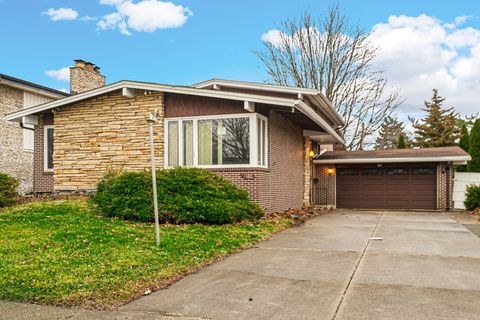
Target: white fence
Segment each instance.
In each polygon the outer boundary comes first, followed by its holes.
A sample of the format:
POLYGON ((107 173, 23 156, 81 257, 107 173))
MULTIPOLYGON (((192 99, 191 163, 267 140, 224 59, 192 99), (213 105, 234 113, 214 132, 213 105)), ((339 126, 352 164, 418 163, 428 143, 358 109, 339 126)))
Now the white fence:
POLYGON ((465 192, 468 185, 475 184, 480 185, 480 173, 462 172, 455 172, 453 195, 454 209, 465 209, 464 203, 465 197, 465 192))

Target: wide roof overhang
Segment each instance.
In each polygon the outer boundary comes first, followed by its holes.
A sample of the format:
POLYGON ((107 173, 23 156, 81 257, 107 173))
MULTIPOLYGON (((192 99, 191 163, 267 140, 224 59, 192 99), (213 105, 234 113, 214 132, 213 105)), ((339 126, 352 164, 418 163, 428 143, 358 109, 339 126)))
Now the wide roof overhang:
POLYGON ((115 83, 50 102, 28 108, 12 113, 6 115, 4 120, 11 121, 22 122, 25 117, 43 113, 50 110, 112 92, 117 91, 121 91, 123 96, 132 97, 139 92, 157 91, 160 92, 202 96, 208 97, 242 101, 247 105, 253 103, 265 104, 288 108, 294 111, 297 110, 309 118, 319 126, 338 143, 345 144, 343 138, 318 114, 313 109, 300 99, 292 99, 260 95, 197 88, 185 86, 177 86, 144 82, 123 80, 115 83))
POLYGON ((314 158, 313 162, 319 164, 361 164, 384 163, 402 163, 451 162, 456 165, 463 165, 471 160, 471 156, 461 148, 456 146, 449 147, 424 148, 414 149, 397 149, 362 151, 328 151, 321 154, 314 158))

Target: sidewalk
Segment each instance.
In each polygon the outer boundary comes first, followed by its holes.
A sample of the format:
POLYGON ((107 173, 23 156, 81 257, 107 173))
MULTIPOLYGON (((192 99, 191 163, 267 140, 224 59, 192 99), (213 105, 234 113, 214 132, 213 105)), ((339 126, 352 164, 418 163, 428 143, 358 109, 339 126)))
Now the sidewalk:
POLYGON ((169 316, 154 312, 126 311, 98 311, 69 308, 64 308, 48 306, 44 306, 12 302, 0 301, 0 320, 33 320, 88 320, 121 320, 131 320, 135 319, 150 320, 197 320, 201 318, 180 317, 176 315, 169 316))

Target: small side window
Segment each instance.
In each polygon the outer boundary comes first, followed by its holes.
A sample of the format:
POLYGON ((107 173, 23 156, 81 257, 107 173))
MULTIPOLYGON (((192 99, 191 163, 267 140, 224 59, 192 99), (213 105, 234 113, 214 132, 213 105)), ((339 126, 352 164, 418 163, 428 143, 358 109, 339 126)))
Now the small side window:
POLYGON ((435 173, 435 169, 432 167, 426 167, 422 168, 413 168, 412 171, 412 175, 434 175, 435 173))
POLYGON ((387 170, 387 175, 407 175, 409 174, 409 170, 406 168, 390 168, 388 169, 387 170))
POLYGON ((365 168, 363 169, 362 170, 362 175, 367 176, 379 175, 383 175, 383 168, 365 168))
POLYGON ((53 126, 45 126, 44 129, 44 170, 46 171, 50 171, 54 169, 53 159, 54 145, 54 130, 53 126))
POLYGON ((337 171, 337 175, 344 176, 354 176, 358 175, 358 170, 353 168, 338 168, 337 171))

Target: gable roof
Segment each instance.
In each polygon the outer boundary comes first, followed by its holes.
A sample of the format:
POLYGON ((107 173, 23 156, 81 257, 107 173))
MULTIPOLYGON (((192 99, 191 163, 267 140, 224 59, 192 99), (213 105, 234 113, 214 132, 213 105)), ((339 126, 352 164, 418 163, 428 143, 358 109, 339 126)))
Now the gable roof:
POLYGON ((0 74, 0 84, 3 84, 9 86, 36 93, 42 95, 54 98, 60 98, 65 97, 70 95, 62 91, 51 88, 31 82, 21 79, 4 74, 0 74))
POLYGON ((294 108, 303 113, 321 127, 339 143, 344 144, 343 138, 319 115, 309 106, 300 99, 293 99, 270 96, 252 94, 196 88, 194 87, 169 85, 145 82, 124 80, 108 85, 87 91, 58 100, 31 107, 6 115, 5 119, 9 121, 21 121, 22 117, 39 113, 73 103, 115 91, 121 90, 123 95, 128 95, 128 90, 156 91, 169 93, 173 93, 202 96, 266 104, 294 108))
POLYGON ((282 86, 263 83, 250 82, 242 81, 214 78, 199 83, 193 84, 192 87, 199 88, 203 88, 212 87, 215 85, 229 87, 241 88, 279 92, 298 94, 298 93, 305 94, 316 94, 320 92, 315 89, 297 87, 287 86, 282 86))
POLYGON ((448 147, 421 148, 417 149, 393 149, 379 150, 357 151, 328 151, 314 158, 314 163, 325 164, 350 163, 382 163, 405 162, 461 162, 465 162, 471 160, 470 155, 458 146, 452 146, 448 147))

